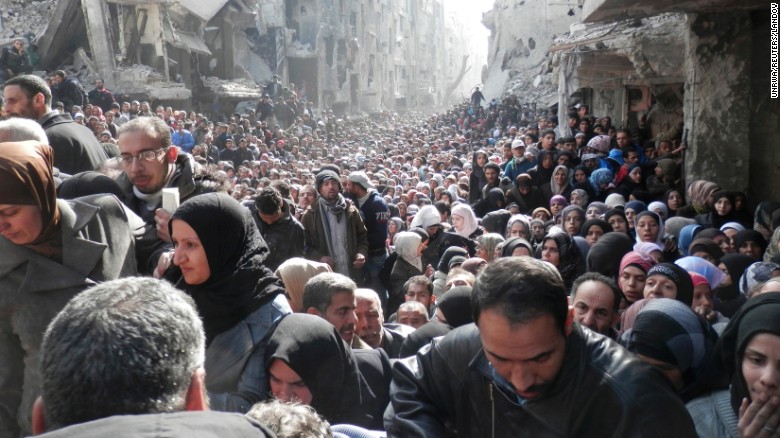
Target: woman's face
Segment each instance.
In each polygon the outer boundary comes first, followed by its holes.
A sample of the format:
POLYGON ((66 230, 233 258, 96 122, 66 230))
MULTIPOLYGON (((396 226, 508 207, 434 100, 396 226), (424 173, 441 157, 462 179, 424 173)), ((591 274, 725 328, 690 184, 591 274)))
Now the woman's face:
POLYGON ((398 228, 396 222, 392 221, 388 223, 388 229, 389 233, 393 233, 393 234, 398 232, 398 228))
POLYGON ((525 226, 522 222, 518 220, 511 225, 509 238, 517 237, 521 237, 527 239, 528 239, 528 231, 525 226))
POLYGON ((311 404, 313 397, 311 392, 298 374, 283 361, 279 359, 275 359, 269 368, 269 381, 272 393, 276 399, 285 402, 291 402, 295 401, 307 405, 311 404))
POLYGON ((636 266, 626 266, 620 274, 619 285, 627 300, 632 303, 641 299, 644 297, 644 291, 646 280, 646 273, 636 266))
POLYGON ((452 218, 452 223, 454 228, 458 231, 462 231, 464 228, 464 223, 465 221, 463 217, 459 215, 453 215, 452 218))
POLYGON ((708 284, 699 284, 694 287, 694 293, 691 308, 698 311, 699 308, 712 310, 713 306, 712 294, 712 290, 708 284))
POLYGON ((556 241, 553 239, 547 239, 543 243, 541 255, 541 259, 550 263, 557 267, 559 266, 560 260, 560 255, 558 247, 556 241))
POLYGON ((667 202, 667 205, 669 209, 676 210, 682 206, 682 197, 680 193, 676 191, 672 191, 669 195, 667 202))
POLYGON ((763 251, 762 251, 760 246, 753 241, 747 241, 742 243, 738 250, 740 254, 747 255, 752 257, 756 259, 761 259, 763 255, 763 251))
POLYGON ((532 224, 532 229, 534 236, 537 241, 543 237, 545 232, 545 228, 543 224, 534 224, 533 226, 532 224))
POLYGON ((628 223, 628 227, 632 229, 634 228, 633 224, 635 219, 636 213, 633 209, 625 209, 625 215, 628 223))
POLYGON ((512 256, 531 256, 531 255, 528 249, 524 246, 520 245, 515 248, 512 253, 512 256))
POLYGON ((563 169, 560 169, 554 173, 554 180, 557 185, 561 186, 565 185, 566 181, 567 172, 563 169))
POLYGON ((617 215, 612 215, 609 219, 608 223, 612 226, 613 231, 617 232, 628 233, 628 226, 625 220, 621 216, 617 215))
POLYGON ((641 172, 641 168, 636 167, 630 174, 629 172, 629 177, 633 182, 637 184, 641 183, 641 179, 642 175, 641 172))
POLYGON ((476 256, 485 260, 489 260, 492 258, 488 256, 488 252, 486 249, 482 244, 478 243, 477 242, 476 255, 476 256))
POLYGON ((175 247, 173 263, 181 269, 185 282, 189 285, 198 285, 207 281, 211 274, 205 250, 195 230, 188 224, 182 220, 178 219, 174 219, 172 226, 172 233, 171 237, 175 247))
POLYGON ((636 226, 636 232, 642 242, 656 242, 658 237, 659 230, 659 226, 657 222, 652 217, 648 216, 643 216, 637 221, 636 226))
POLYGON ((577 182, 584 182, 587 180, 587 176, 586 172, 581 169, 579 169, 575 171, 574 176, 574 180, 577 182))
POLYGON ((43 221, 39 207, 32 205, 4 204, 0 204, 0 235, 17 245, 26 245, 32 243, 40 236, 43 231, 43 221))
POLYGON ((780 336, 769 333, 758 333, 752 337, 746 346, 742 360, 742 374, 751 400, 758 400, 760 396, 765 396, 767 400, 780 394, 780 336))
POLYGON ((604 232, 602 228, 596 225, 592 225, 587 231, 586 240, 589 245, 592 246, 596 243, 601 236, 603 236, 604 232))
POLYGON ((594 219, 598 219, 601 215, 600 211, 598 207, 591 207, 586 210, 586 218, 587 220, 594 219))
POLYGON ((729 199, 725 197, 720 197, 722 198, 717 199, 714 206, 716 211, 719 216, 725 216, 729 214, 732 210, 732 204, 729 199))
POLYGON ((578 193, 572 193, 570 196, 570 203, 573 205, 581 205, 582 201, 582 198, 580 194, 578 193))
POLYGON ((564 204, 559 202, 555 202, 550 204, 550 209, 553 216, 557 216, 564 208, 564 204))
POLYGON ((666 298, 675 299, 677 295, 677 286, 671 279, 663 275, 654 275, 647 278, 644 289, 644 298, 666 298))
POLYGON ((546 154, 542 161, 542 167, 546 169, 552 168, 553 164, 553 158, 551 154, 546 154))
POLYGON ((483 154, 478 154, 476 160, 476 161, 479 166, 480 167, 484 167, 487 161, 487 157, 483 154))
POLYGON ((571 236, 577 235, 580 231, 583 223, 583 220, 577 213, 573 212, 564 217, 564 227, 566 232, 571 236))

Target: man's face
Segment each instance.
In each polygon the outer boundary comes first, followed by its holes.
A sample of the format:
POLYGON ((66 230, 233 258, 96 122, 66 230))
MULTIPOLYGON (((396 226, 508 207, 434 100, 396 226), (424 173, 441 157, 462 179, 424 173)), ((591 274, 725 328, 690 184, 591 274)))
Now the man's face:
POLYGON ((413 283, 409 285, 404 297, 406 302, 413 301, 419 302, 424 305, 429 310, 432 302, 432 294, 424 284, 417 283, 413 283))
POLYGON ((638 156, 637 152, 632 151, 627 154, 627 156, 624 160, 624 162, 628 165, 636 164, 638 161, 638 156))
POLYGON ((428 322, 426 315, 414 310, 410 310, 406 311, 399 311, 397 319, 398 323, 408 325, 416 329, 424 325, 428 322))
POLYGON ((355 313, 357 318, 356 329, 357 335, 364 341, 373 348, 380 348, 383 336, 382 325, 384 321, 381 309, 374 300, 359 298, 357 302, 355 313))
POLYGON ((573 304, 575 320, 584 326, 598 333, 606 335, 615 322, 617 314, 614 310, 614 295, 611 289, 606 284, 596 281, 586 281, 580 285, 576 292, 575 298, 573 304))
POLYGON ((95 88, 99 90, 101 90, 104 88, 104 84, 102 80, 96 80, 95 83, 95 88))
POLYGON ((335 202, 338 198, 340 186, 339 181, 331 178, 324 181, 320 187, 319 194, 326 200, 330 202, 335 202))
POLYGON ((354 293, 349 291, 333 293, 330 304, 327 308, 325 314, 321 316, 337 328, 342 338, 347 344, 351 345, 352 339, 355 333, 355 328, 357 321, 356 312, 356 299, 354 293))
POLYGON ((512 384, 517 394, 524 399, 534 399, 549 389, 562 367, 566 343, 566 339, 551 315, 545 314, 522 324, 513 324, 497 309, 488 308, 480 313, 478 323, 480 335, 486 356, 498 374, 512 384))
MULTIPOLYGON (((146 161, 137 159, 133 159, 129 165, 124 165, 124 170, 133 185, 142 193, 155 193, 161 190, 165 186, 169 169, 168 154, 160 154, 160 157, 152 161, 146 161)), ((142 132, 127 132, 120 135, 118 139, 118 146, 121 156, 136 156, 141 153, 147 151, 156 151, 161 149, 159 141, 142 132)))
POLYGON ((543 148, 548 149, 552 149, 554 146, 555 139, 555 135, 553 134, 546 134, 542 139, 542 144, 543 148))
POLYGON ((628 135, 624 132, 618 132, 616 136, 616 140, 618 148, 622 149, 629 145, 630 141, 630 139, 628 135))
POLYGON ((37 119, 43 115, 34 103, 36 99, 40 101, 40 105, 43 105, 43 96, 39 94, 29 99, 20 86, 16 85, 9 85, 4 88, 4 94, 3 117, 20 117, 30 119, 37 119))
POLYGON ((498 178, 498 173, 495 169, 491 168, 487 168, 484 172, 488 183, 493 183, 497 182, 498 178))

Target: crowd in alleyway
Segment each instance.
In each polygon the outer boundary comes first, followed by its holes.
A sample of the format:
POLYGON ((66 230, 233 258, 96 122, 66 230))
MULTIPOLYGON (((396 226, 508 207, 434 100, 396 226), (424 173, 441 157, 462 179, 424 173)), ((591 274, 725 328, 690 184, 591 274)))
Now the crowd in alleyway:
POLYGON ((677 140, 655 141, 643 126, 625 129, 579 105, 570 108, 566 122, 521 102, 520 95, 486 102, 477 89, 470 100, 431 115, 413 111, 350 117, 319 108, 275 77, 254 110, 228 118, 135 101, 117 102, 99 79, 89 91, 60 71, 47 80, 23 75, 5 81, 0 129, 0 421, 0 437, 43 432, 48 436, 142 436, 154 424, 187 436, 305 436, 392 437, 499 436, 773 436, 780 433, 780 218, 780 203, 750 198, 716 179, 686 181, 682 173, 686 144, 677 140))

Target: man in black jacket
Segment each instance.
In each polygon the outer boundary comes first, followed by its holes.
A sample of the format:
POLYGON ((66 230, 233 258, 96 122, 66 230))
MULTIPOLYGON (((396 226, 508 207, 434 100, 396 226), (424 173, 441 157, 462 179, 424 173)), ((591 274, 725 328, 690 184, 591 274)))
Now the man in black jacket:
POLYGON ((401 360, 394 365, 390 407, 384 418, 389 437, 457 436, 461 437, 552 436, 589 437, 604 436, 659 437, 671 434, 677 437, 696 437, 692 420, 671 385, 659 374, 610 339, 586 330, 574 323, 567 303, 566 290, 560 276, 552 265, 525 256, 497 260, 483 271, 474 286, 470 303, 475 323, 460 327, 420 350, 416 356, 401 360))
POLYGON ((111 111, 112 105, 115 101, 113 94, 105 88, 104 81, 103 79, 95 79, 95 88, 88 93, 89 103, 100 107, 105 114, 111 111))
POLYGON ((62 70, 58 70, 53 74, 52 79, 54 84, 53 97, 55 102, 62 102, 67 109, 71 109, 75 104, 83 108, 88 101, 88 96, 81 84, 76 79, 69 76, 62 70))
POLYGON ((268 245, 270 253, 265 263, 272 271, 276 270, 281 263, 290 258, 297 257, 303 257, 304 245, 304 229, 300 222, 290 214, 290 206, 276 189, 271 187, 266 187, 260 191, 254 202, 247 205, 261 234, 268 245))
POLYGON ((85 171, 98 169, 108 157, 92 132, 87 128, 74 122, 68 114, 57 114, 51 110, 52 96, 51 91, 45 82, 39 77, 32 75, 22 75, 6 81, 3 88, 4 98, 4 112, 6 116, 26 118, 36 120, 44 129, 49 140, 49 145, 54 149, 54 166, 64 173, 73 174, 85 171))

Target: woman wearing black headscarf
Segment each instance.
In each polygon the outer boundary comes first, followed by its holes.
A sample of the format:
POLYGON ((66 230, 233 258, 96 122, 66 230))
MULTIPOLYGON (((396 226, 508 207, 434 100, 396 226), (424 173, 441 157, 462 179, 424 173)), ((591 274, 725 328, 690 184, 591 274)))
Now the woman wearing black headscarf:
POLYGON ((699 436, 716 438, 738 436, 774 436, 778 426, 775 420, 779 409, 770 400, 780 396, 780 368, 780 320, 777 316, 780 312, 780 292, 770 292, 753 297, 733 316, 716 345, 715 356, 731 383, 730 389, 715 392, 691 401, 687 406, 693 420, 699 436))
POLYGON ((710 391, 720 383, 716 372, 711 365, 713 352, 718 336, 707 321, 698 315, 689 307, 678 301, 664 298, 651 299, 638 313, 632 327, 621 336, 622 342, 628 350, 636 354, 645 362, 655 367, 668 378, 683 401, 687 402, 700 395, 710 391))
POLYGON ((719 228, 726 223, 736 221, 736 215, 734 211, 735 198, 734 193, 724 190, 719 190, 712 194, 713 206, 711 211, 707 213, 698 215, 695 218, 696 222, 706 228, 719 228))
POLYGON ((440 323, 447 324, 453 328, 456 328, 473 322, 470 302, 472 291, 472 286, 456 286, 447 291, 437 304, 437 309, 435 315, 437 319, 440 323))
POLYGON ((739 291, 739 283, 740 279, 749 266, 757 261, 750 256, 738 254, 729 254, 721 257, 719 267, 723 272, 727 274, 723 281, 713 291, 715 298, 714 309, 727 317, 732 317, 748 298, 739 291))
POLYGON ((555 233, 545 237, 536 251, 537 258, 550 263, 556 267, 562 278, 567 289, 570 290, 576 278, 585 272, 585 261, 578 247, 575 243, 572 237, 564 233, 555 233))
POLYGON ((72 297, 94 284, 137 274, 134 234, 135 228, 143 226, 143 222, 112 195, 96 195, 71 201, 57 200, 52 168, 53 152, 49 146, 34 142, 0 143, 0 268, 0 310, 3 322, 0 326, 0 350, 3 377, 0 382, 0 435, 9 436, 29 435, 32 403, 39 394, 38 357, 40 344, 47 325, 72 297))
POLYGON ((207 375, 206 382, 212 409, 245 412, 255 403, 265 398, 267 390, 263 364, 263 348, 259 346, 273 323, 291 310, 284 296, 284 286, 263 263, 269 251, 247 209, 229 195, 218 193, 210 193, 191 198, 182 204, 171 217, 169 228, 175 247, 173 262, 181 271, 182 275, 176 286, 192 296, 203 321, 207 345, 205 368, 207 375))
POLYGON ((750 256, 757 260, 763 260, 763 255, 768 245, 767 241, 760 232, 753 230, 747 229, 738 232, 733 238, 733 245, 736 251, 741 254, 750 256))
POLYGON ((688 307, 692 306, 694 285, 691 277, 686 270, 673 263, 661 263, 652 267, 647 273, 647 278, 645 283, 644 294, 644 298, 667 298, 674 299, 683 303, 688 307))
POLYGON ((307 314, 292 314, 284 317, 273 330, 265 350, 265 366, 268 372, 270 392, 276 398, 286 402, 296 400, 311 407, 331 424, 351 424, 372 429, 382 429, 382 415, 389 401, 389 360, 382 349, 355 352, 343 341, 336 328, 320 317, 307 314))
POLYGON ((591 248, 586 258, 586 263, 588 272, 597 272, 610 278, 617 281, 620 273, 620 265, 623 257, 633 249, 633 241, 627 234, 618 232, 610 232, 603 235, 591 248))

